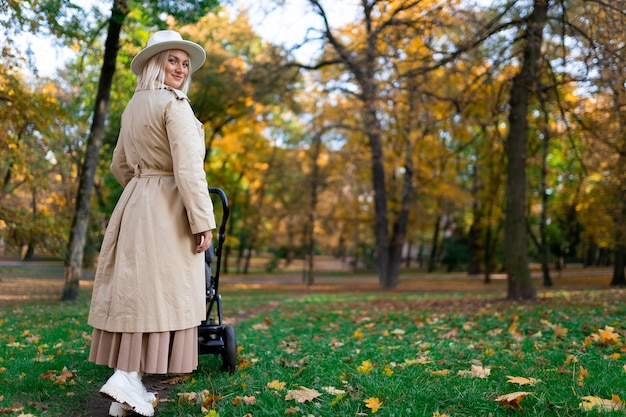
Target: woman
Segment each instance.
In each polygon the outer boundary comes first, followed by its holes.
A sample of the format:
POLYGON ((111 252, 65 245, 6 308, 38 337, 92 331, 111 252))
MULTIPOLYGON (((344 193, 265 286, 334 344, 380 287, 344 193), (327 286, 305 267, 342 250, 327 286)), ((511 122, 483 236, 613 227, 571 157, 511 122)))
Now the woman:
POLYGON ((215 221, 203 165, 205 150, 203 126, 195 117, 186 94, 190 83, 190 74, 200 68, 206 59, 205 51, 200 45, 183 39, 178 32, 167 30, 157 32, 151 36, 146 47, 132 60, 131 69, 138 77, 137 87, 122 116, 120 133, 111 164, 111 171, 124 189, 109 222, 103 241, 96 273, 88 323, 94 328, 89 360, 116 370, 99 392, 114 400, 109 411, 110 416, 123 416, 132 411, 145 416, 154 415, 155 395, 147 392, 141 380, 143 374, 190 373, 198 367, 197 327, 205 317, 205 295, 204 254, 211 242, 215 221))

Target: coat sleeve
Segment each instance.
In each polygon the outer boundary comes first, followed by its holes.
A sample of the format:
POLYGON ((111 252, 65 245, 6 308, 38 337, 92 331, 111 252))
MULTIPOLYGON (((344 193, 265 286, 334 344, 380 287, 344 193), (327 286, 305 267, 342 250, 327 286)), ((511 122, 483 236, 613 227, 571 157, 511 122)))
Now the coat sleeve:
POLYGON ((174 177, 186 210, 189 224, 193 234, 216 228, 212 202, 209 196, 208 185, 204 168, 204 159, 205 153, 203 129, 200 123, 196 118, 189 102, 186 98, 177 97, 168 102, 165 108, 165 125, 172 157, 174 177))
POLYGON ((124 147, 124 142, 122 134, 120 134, 115 148, 113 154, 112 161, 110 167, 111 171, 118 182, 124 187, 125 187, 132 178, 134 174, 134 170, 129 166, 127 162, 126 155, 124 147))

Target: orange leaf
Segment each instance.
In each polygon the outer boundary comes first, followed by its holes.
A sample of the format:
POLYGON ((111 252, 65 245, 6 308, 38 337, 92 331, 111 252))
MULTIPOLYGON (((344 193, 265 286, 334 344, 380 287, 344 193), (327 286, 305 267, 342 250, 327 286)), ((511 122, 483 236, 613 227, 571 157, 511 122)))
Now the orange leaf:
POLYGON ((614 328, 610 326, 605 326, 605 328, 603 329, 599 329, 598 332, 599 337, 602 342, 611 344, 615 344, 619 342, 619 334, 616 333, 614 328))

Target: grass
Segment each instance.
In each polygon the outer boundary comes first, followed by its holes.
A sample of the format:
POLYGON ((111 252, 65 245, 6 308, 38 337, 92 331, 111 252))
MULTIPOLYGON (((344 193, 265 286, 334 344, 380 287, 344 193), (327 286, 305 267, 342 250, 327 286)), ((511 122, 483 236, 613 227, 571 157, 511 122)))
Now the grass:
MULTIPOLYGON (((201 355, 199 370, 172 389, 159 406, 158 416, 260 417, 286 415, 303 416, 486 416, 569 416, 624 415, 624 404, 620 411, 585 411, 580 405, 586 395, 614 402, 626 400, 626 289, 583 290, 558 290, 543 293, 536 303, 507 303, 498 298, 503 294, 460 293, 454 294, 376 293, 291 293, 283 291, 222 290, 225 317, 238 317, 236 326, 239 349, 239 368, 233 375, 221 371, 221 359, 214 355, 201 355), (530 393, 517 401, 498 402, 498 396, 522 391, 530 393), (303 386, 320 394, 310 401, 298 402, 287 396, 306 396, 303 386), (538 379, 536 385, 522 385, 508 381, 510 376, 538 379), (367 404, 382 403, 376 414, 367 404), (608 326, 614 327, 614 332, 601 333, 608 326)), ((110 373, 109 369, 86 362, 91 329, 86 324, 89 294, 85 291, 80 302, 70 304, 48 303, 27 303, 0 308, 0 414, 47 416, 87 416, 88 405, 110 373)))

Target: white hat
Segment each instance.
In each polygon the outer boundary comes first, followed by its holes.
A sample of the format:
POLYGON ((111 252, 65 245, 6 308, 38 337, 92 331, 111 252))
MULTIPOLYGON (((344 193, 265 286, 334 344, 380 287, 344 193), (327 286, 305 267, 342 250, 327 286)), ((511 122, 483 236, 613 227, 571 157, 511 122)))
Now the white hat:
POLYGON ((203 64, 206 58, 206 51, 199 45, 191 41, 183 40, 181 35, 177 32, 172 30, 162 30, 154 33, 149 39, 146 47, 137 54, 133 59, 131 63, 131 69, 134 74, 141 75, 144 66, 149 59, 161 52, 173 49, 179 49, 184 51, 189 55, 192 73, 199 69, 203 64))

